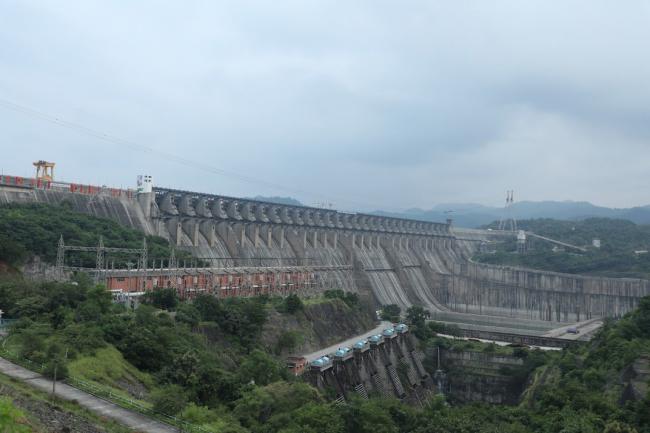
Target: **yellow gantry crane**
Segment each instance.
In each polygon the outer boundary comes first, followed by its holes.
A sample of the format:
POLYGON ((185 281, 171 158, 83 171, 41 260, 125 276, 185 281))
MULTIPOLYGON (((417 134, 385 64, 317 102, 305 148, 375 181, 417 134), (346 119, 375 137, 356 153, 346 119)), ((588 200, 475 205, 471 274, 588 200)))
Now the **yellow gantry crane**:
POLYGON ((36 179, 46 181, 54 181, 54 172, 55 162, 49 162, 42 160, 40 160, 33 163, 36 168, 36 179))

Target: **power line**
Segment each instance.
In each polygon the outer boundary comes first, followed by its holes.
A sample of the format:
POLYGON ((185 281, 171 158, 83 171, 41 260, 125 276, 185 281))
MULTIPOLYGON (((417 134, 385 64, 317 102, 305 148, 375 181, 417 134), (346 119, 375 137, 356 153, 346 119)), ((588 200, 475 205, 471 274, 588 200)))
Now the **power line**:
MULTIPOLYGON (((211 165, 189 159, 181 156, 117 137, 110 134, 100 132, 83 125, 63 120, 60 118, 26 106, 15 103, 11 101, 0 98, 0 106, 38 120, 43 120, 75 131, 88 136, 114 144, 127 147, 142 152, 150 154, 155 154, 189 167, 199 169, 214 174, 234 178, 240 181, 252 184, 261 185, 285 192, 295 193, 313 197, 329 198, 321 194, 315 194, 311 192, 274 183, 222 169, 211 165)), ((371 204, 332 196, 331 198, 336 198, 338 202, 343 202, 357 206, 362 205, 379 209, 383 207, 375 204, 371 204)))

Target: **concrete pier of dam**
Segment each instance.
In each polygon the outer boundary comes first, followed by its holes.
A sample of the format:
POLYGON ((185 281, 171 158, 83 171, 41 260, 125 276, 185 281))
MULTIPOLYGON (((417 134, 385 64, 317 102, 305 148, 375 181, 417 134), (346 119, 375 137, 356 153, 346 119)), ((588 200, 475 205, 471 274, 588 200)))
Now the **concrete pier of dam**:
POLYGON ((332 355, 326 363, 319 365, 311 364, 308 379, 314 386, 324 390, 331 389, 339 400, 347 400, 354 394, 366 399, 371 395, 397 398, 416 403, 426 400, 426 397, 434 387, 433 381, 423 366, 424 355, 418 348, 409 332, 402 334, 396 334, 373 341, 366 341, 366 345, 354 349, 342 356, 332 355))
POLYGON ((151 193, 115 196, 98 189, 91 194, 68 190, 51 190, 0 185, 0 203, 66 203, 75 210, 92 215, 109 218, 147 234, 161 236, 171 243, 216 266, 236 266, 244 260, 278 266, 303 262, 323 266, 340 266, 342 270, 331 273, 332 284, 342 289, 356 292, 363 298, 377 305, 397 304, 404 310, 414 304, 428 309, 436 319, 454 323, 470 323, 527 329, 539 334, 567 323, 599 317, 618 317, 635 308, 640 297, 650 295, 650 282, 643 280, 600 278, 494 266, 471 263, 470 258, 484 243, 498 242, 510 233, 457 229, 445 224, 282 204, 156 187, 151 193))

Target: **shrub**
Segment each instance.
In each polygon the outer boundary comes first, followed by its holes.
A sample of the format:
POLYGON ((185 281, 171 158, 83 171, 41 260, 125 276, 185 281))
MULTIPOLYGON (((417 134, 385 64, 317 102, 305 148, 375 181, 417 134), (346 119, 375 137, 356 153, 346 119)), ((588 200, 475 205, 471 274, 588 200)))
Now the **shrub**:
POLYGON ((285 309, 288 314, 293 314, 299 311, 303 310, 304 307, 302 301, 296 294, 291 294, 285 298, 285 309))
POLYGON ((180 386, 174 385, 169 385, 152 392, 151 399, 153 403, 153 410, 157 412, 171 416, 175 415, 182 411, 187 406, 187 399, 184 390, 180 386))
POLYGON ((399 322, 400 320, 401 309, 398 305, 394 304, 383 305, 381 312, 381 319, 386 320, 393 322, 399 322))

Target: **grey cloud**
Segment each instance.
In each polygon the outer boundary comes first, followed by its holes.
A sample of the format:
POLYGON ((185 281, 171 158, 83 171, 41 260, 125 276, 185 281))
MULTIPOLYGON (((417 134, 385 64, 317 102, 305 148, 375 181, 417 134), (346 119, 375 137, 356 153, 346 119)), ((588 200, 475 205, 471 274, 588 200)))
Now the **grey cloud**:
POLYGON ((650 114, 649 59, 645 54, 650 36, 650 6, 641 0, 616 4, 594 0, 562 2, 535 1, 455 2, 421 1, 311 2, 289 0, 281 2, 83 2, 27 1, 0 5, 0 97, 133 141, 208 164, 300 190, 293 193, 200 172, 151 155, 104 143, 68 130, 0 108, 0 146, 21 151, 5 153, 0 166, 6 173, 29 174, 32 160, 44 157, 58 161, 62 177, 91 183, 126 184, 140 171, 151 171, 162 184, 236 195, 291 194, 308 203, 327 200, 348 209, 429 207, 436 202, 475 201, 499 205, 504 189, 516 188, 525 199, 584 199, 607 205, 629 206, 646 203, 645 168, 649 163, 650 114))

